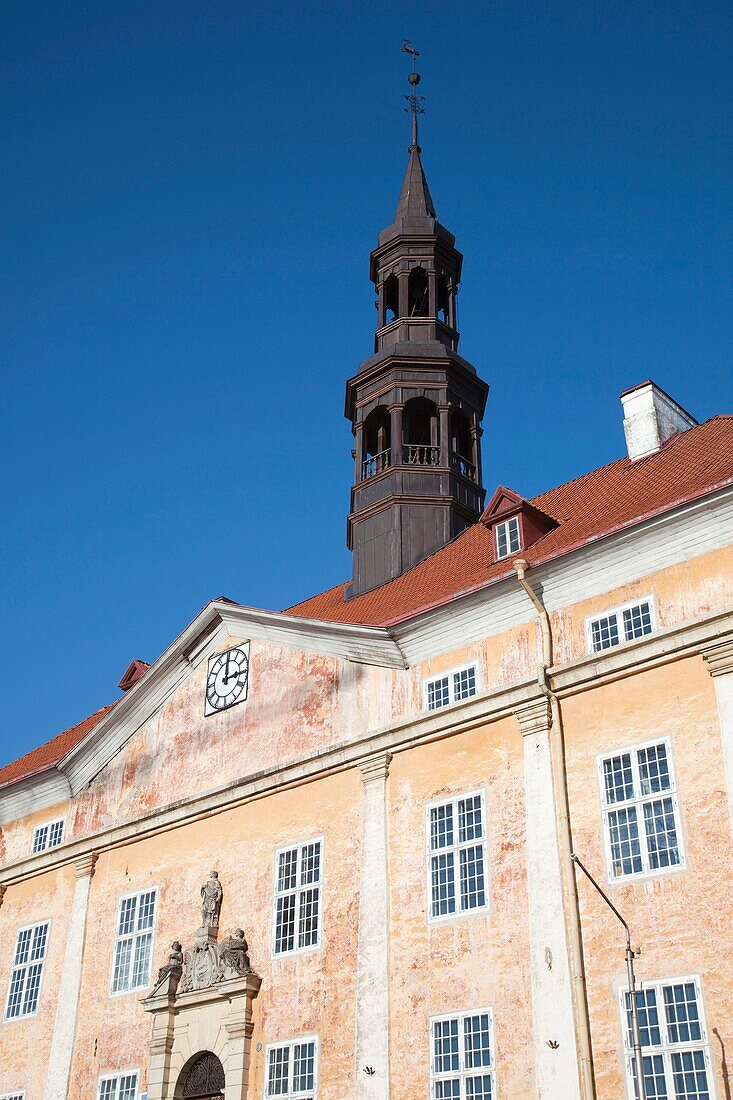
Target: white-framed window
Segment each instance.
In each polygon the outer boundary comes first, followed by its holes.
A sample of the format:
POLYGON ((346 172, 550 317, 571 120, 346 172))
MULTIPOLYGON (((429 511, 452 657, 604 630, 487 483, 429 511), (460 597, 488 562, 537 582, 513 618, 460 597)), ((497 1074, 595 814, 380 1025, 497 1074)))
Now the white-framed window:
POLYGON ((120 1072, 106 1074, 100 1077, 98 1089, 98 1100, 136 1100, 138 1085, 138 1070, 128 1070, 120 1072))
POLYGON ((499 560, 521 550, 521 539, 519 517, 515 516, 496 525, 495 530, 496 553, 499 560))
POLYGON ((278 1097, 284 1100, 316 1100, 318 1084, 318 1037, 311 1036, 278 1044, 268 1045, 266 1055, 266 1073, 265 1098, 278 1097))
POLYGON ((149 983, 157 900, 157 889, 153 888, 121 897, 119 906, 112 967, 111 994, 117 994, 147 987, 149 983))
POLYGON ((5 1011, 5 1020, 11 1020, 33 1015, 37 1013, 44 962, 47 948, 49 928, 49 922, 45 921, 19 929, 17 935, 10 975, 5 1011))
POLYGON ((600 615, 589 617, 586 621, 586 630, 588 650, 592 653, 602 652, 624 642, 628 642, 652 633, 656 627, 654 600, 651 596, 639 601, 609 610, 600 615))
POLYGON ((456 703, 476 695, 478 690, 478 668, 476 664, 471 664, 424 681, 424 705, 426 710, 431 711, 456 703))
MULTIPOLYGON (((668 1100, 714 1100, 713 1079, 699 978, 695 976, 646 983, 637 993, 643 1070, 647 1097, 668 1100)), ((621 1009, 628 1091, 631 1097, 638 1096, 637 1069, 633 1049, 631 1002, 629 990, 621 990, 621 1009)))
POLYGON ((475 1011, 430 1018, 430 1079, 432 1100, 495 1100, 496 1092, 493 1014, 490 1007, 475 1011))
POLYGON ((0 1100, 24 1100, 25 1094, 23 1091, 12 1093, 0 1094, 0 1100))
POLYGON ((275 860, 275 882, 273 952, 278 955, 315 948, 320 945, 323 840, 319 838, 278 851, 275 860))
POLYGON ((599 759, 599 773, 608 873, 610 881, 648 874, 660 873, 684 865, 684 859, 676 785, 670 743, 667 738, 605 755, 599 759))
POLYGON ((59 845, 62 843, 64 833, 65 821, 65 817, 39 826, 34 829, 32 845, 32 853, 34 854, 59 845))
POLYGON ((427 848, 428 912, 431 922, 488 908, 488 895, 486 877, 486 830, 484 793, 479 791, 429 804, 427 808, 427 848))

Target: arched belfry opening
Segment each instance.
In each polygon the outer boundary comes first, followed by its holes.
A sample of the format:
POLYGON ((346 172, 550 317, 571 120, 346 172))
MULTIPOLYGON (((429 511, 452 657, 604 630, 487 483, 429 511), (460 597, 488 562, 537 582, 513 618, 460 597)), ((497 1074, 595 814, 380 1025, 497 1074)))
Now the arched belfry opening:
POLYGON ((383 406, 377 406, 366 418, 364 422, 364 450, 362 475, 364 479, 373 477, 391 465, 391 427, 389 411, 383 406))
POLYGON ((427 317, 429 312, 428 277, 424 267, 418 266, 410 270, 408 282, 409 312, 409 317, 427 317))
POLYGON ((370 276, 377 293, 377 318, 373 354, 362 362, 347 385, 346 410, 354 435, 354 473, 347 539, 353 562, 353 577, 345 598, 355 597, 391 581, 449 543, 481 516, 485 493, 481 483, 480 428, 489 388, 458 350, 456 295, 461 284, 463 259, 452 233, 439 222, 422 163, 418 126, 424 100, 415 93, 421 77, 414 69, 409 75, 412 140, 398 201, 391 223, 379 233, 370 261, 370 276))
POLYGON ((216 1100, 224 1095, 225 1085, 225 1074, 221 1061, 213 1052, 205 1051, 194 1056, 192 1060, 184 1067, 179 1076, 174 1094, 175 1100, 216 1100))
POLYGON ((439 460, 439 434, 437 409, 434 403, 427 399, 420 397, 411 399, 405 404, 403 412, 403 462, 410 465, 437 465, 439 460))
POLYGON ((397 319, 399 315, 399 284, 397 276, 392 274, 385 279, 383 288, 384 310, 384 316, 380 320, 380 326, 383 324, 388 324, 397 319))

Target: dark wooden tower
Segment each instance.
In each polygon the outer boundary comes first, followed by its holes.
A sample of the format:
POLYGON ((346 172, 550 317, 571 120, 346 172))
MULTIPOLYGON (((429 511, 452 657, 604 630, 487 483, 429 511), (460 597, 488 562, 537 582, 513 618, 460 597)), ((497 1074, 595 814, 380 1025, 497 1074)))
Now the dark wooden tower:
POLYGON ((479 518, 484 498, 481 469, 480 427, 489 388, 477 375, 473 366, 457 354, 456 296, 461 275, 462 257, 455 247, 455 237, 438 222, 421 161, 417 130, 419 99, 414 92, 420 76, 410 73, 413 141, 393 223, 379 234, 377 248, 371 253, 371 278, 378 294, 375 353, 361 364, 356 375, 347 382, 345 415, 351 421, 355 440, 355 473, 346 541, 353 554, 353 581, 348 595, 357 595, 389 581, 441 547, 479 518))

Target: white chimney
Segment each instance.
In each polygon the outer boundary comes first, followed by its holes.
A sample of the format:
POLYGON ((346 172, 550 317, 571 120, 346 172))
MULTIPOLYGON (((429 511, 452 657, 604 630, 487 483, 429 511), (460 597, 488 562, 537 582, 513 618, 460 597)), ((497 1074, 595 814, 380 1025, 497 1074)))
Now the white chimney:
POLYGON ((696 426, 697 422, 692 416, 650 379, 620 394, 625 418, 623 423, 629 458, 634 461, 658 451, 665 442, 674 435, 696 426))

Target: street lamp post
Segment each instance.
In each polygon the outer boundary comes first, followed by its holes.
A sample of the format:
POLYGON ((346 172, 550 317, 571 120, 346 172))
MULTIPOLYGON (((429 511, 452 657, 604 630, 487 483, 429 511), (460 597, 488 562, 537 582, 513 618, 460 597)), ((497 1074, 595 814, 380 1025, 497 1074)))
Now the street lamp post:
POLYGON ((647 1100, 643 1068, 642 1053, 635 979, 634 960, 639 953, 634 951, 631 946, 631 939, 629 926, 621 914, 601 887, 580 860, 577 855, 573 853, 572 860, 581 870, 623 926, 626 934, 626 946, 625 955, 627 970, 627 976, 631 1006, 633 1050, 636 1064, 639 1100, 647 1100))

